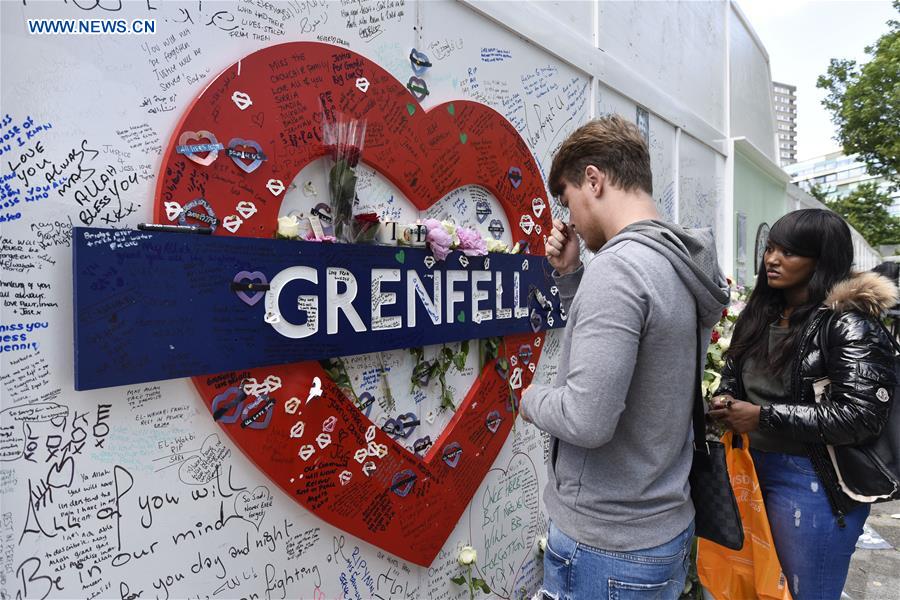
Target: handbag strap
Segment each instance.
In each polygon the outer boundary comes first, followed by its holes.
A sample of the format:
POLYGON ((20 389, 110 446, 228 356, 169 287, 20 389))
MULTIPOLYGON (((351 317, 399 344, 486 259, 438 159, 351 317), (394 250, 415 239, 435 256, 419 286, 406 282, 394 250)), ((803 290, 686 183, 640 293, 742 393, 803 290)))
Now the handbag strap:
POLYGON ((692 422, 693 422, 694 439, 693 444, 695 450, 702 450, 705 454, 709 455, 709 448, 706 442, 705 412, 702 391, 702 387, 703 371, 704 367, 703 358, 706 349, 703 345, 702 340, 702 322, 698 306, 696 312, 697 326, 696 330, 697 366, 695 370, 696 375, 694 390, 694 398, 692 422))

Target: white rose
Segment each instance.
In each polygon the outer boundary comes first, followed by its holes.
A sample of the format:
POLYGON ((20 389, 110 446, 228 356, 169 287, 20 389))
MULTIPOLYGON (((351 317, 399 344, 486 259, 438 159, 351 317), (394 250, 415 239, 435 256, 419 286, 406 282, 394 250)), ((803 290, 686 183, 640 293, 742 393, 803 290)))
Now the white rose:
POLYGON ((457 229, 456 224, 450 221, 445 220, 441 222, 443 228, 450 237, 451 239, 451 247, 455 247, 459 245, 459 239, 457 233, 457 229))
POLYGON ((503 241, 492 238, 486 238, 486 243, 487 251, 489 252, 506 253, 509 249, 507 244, 503 241))
POLYGON ((296 216, 291 215, 289 216, 283 216, 278 218, 278 224, 277 235, 290 238, 297 238, 300 234, 300 223, 296 216))
POLYGON ((720 337, 718 344, 720 349, 723 353, 730 348, 730 337, 720 337))
POLYGON ((458 560, 459 564, 463 566, 467 566, 471 565, 475 563, 477 559, 477 552, 473 547, 469 546, 464 546, 460 551, 458 555, 458 560))

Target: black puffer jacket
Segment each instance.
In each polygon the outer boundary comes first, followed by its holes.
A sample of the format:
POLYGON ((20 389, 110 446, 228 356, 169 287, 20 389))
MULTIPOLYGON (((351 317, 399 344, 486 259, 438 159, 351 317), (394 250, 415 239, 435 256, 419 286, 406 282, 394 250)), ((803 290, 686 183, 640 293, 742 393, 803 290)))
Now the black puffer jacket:
MULTIPOLYGON (((880 315, 897 302, 897 288, 892 282, 871 272, 857 274, 835 286, 828 296, 823 307, 809 319, 792 361, 790 403, 774 404, 763 408, 760 413, 760 430, 772 432, 806 443, 811 461, 828 494, 833 511, 839 520, 857 504, 841 490, 825 444, 836 448, 861 444, 872 440, 880 433, 888 418, 895 383, 893 351, 890 341, 878 322, 880 315), (816 404, 813 383, 827 378, 831 381, 826 402, 816 404)), ((741 376, 741 365, 728 358, 722 374, 722 382, 715 395, 729 394, 739 399, 745 398, 741 376)), ((853 470, 866 480, 878 481, 885 479, 877 464, 859 457, 853 465, 853 470)))

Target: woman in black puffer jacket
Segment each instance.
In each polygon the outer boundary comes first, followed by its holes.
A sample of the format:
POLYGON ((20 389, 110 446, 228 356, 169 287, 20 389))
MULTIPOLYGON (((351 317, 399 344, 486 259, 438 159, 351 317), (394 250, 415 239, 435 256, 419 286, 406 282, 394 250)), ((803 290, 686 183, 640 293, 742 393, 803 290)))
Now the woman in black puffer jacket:
POLYGON ((897 287, 876 273, 851 274, 853 250, 849 228, 839 216, 827 210, 810 209, 792 212, 779 219, 772 228, 754 291, 738 320, 710 415, 735 432, 750 434, 751 450, 760 483, 776 549, 794 600, 840 598, 857 538, 869 513, 869 503, 876 496, 895 493, 897 481, 859 453, 842 477, 863 484, 867 498, 849 491, 832 466, 826 446, 831 444, 837 452, 875 439, 887 421, 892 401, 894 380, 892 346, 878 319, 883 311, 897 303, 897 287))

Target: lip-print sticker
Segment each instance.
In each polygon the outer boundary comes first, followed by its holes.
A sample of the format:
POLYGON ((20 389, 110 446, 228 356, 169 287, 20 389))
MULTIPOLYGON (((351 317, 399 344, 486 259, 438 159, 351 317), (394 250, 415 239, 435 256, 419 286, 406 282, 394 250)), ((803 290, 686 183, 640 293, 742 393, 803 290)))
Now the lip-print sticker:
POLYGON ((365 476, 370 476, 370 474, 374 472, 377 468, 373 461, 369 461, 364 463, 362 467, 362 471, 365 476))
POLYGON ((459 258, 460 263, 464 268, 469 266, 469 261, 468 257, 464 254, 461 254, 459 258))
POLYGON ((493 219, 489 224, 488 231, 492 234, 494 238, 499 240, 502 236, 505 231, 505 227, 503 225, 501 220, 497 219, 493 219))
POLYGON ((513 355, 509 357, 509 361, 511 365, 511 366, 515 367, 518 363, 518 357, 515 355, 513 355))
POLYGON ((182 154, 194 162, 203 166, 208 166, 218 158, 218 151, 224 149, 224 145, 220 144, 214 134, 206 130, 195 131, 185 131, 180 135, 176 151, 177 153, 182 154), (193 141, 199 142, 204 139, 210 140, 208 144, 203 144, 189 145, 188 142, 193 141), (208 152, 207 156, 203 157, 197 156, 196 152, 204 152, 208 152))
POLYGON ((431 447, 433 443, 430 436, 425 436, 416 440, 413 445, 413 449, 416 454, 420 454, 426 451, 431 447))
POLYGON ((326 432, 333 432, 337 422, 337 417, 332 415, 324 421, 322 426, 322 430, 326 432))
POLYGON ((422 75, 426 70, 432 66, 432 64, 425 53, 413 48, 410 53, 409 57, 412 67, 412 69, 416 75, 422 75))
POLYGON ((240 411, 247 394, 239 387, 231 387, 216 396, 213 400, 211 408, 214 420, 229 424, 236 422, 240 415, 240 411), (234 409, 233 413, 229 414, 232 409, 234 409))
POLYGON ((427 268, 430 269, 435 265, 435 260, 433 256, 426 256, 424 260, 424 263, 427 268))
POLYGON ((532 347, 526 344, 520 346, 518 351, 518 355, 522 362, 527 365, 530 363, 533 352, 532 347))
POLYGON ((492 209, 490 203, 486 200, 482 199, 476 201, 476 217, 479 223, 483 223, 492 213, 492 209))
POLYGON ((541 198, 534 198, 532 201, 532 209, 535 217, 540 218, 543 212, 546 207, 545 201, 541 198))
POLYGON ((251 99, 249 95, 243 92, 235 91, 231 97, 232 100, 239 109, 243 111, 253 104, 251 99))
POLYGON ((331 437, 328 433, 322 432, 315 438, 316 442, 320 449, 324 449, 326 447, 331 444, 331 437))
POLYGON ((543 318, 537 310, 533 309, 530 316, 530 322, 532 330, 536 333, 540 330, 543 324, 543 318))
POLYGON ((356 79, 355 85, 361 92, 366 93, 369 88, 370 83, 365 77, 361 77, 356 79))
POLYGON ((462 446, 457 442, 452 442, 444 447, 441 454, 442 459, 450 468, 455 468, 459 462, 462 452, 462 446))
POLYGON ((534 362, 528 364, 528 368, 531 373, 534 373, 536 369, 536 366, 534 362))
POLYGON ((361 464, 365 462, 368 457, 368 451, 364 448, 358 448, 354 454, 354 459, 361 464))
POLYGON ((339 480, 342 486, 346 485, 351 480, 352 474, 349 470, 343 470, 339 476, 339 480))
POLYGON ((522 176, 521 169, 515 166, 511 166, 508 171, 507 176, 510 182, 514 189, 518 189, 521 184, 522 180, 522 176))

